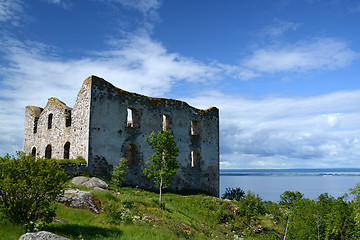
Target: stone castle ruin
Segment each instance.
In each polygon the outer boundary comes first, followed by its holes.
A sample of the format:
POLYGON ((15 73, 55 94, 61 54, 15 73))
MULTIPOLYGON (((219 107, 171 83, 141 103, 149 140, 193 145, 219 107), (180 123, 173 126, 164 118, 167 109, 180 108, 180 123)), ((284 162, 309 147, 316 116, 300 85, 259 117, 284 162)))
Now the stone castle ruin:
POLYGON ((40 157, 62 159, 74 159, 81 155, 86 161, 89 172, 102 177, 109 178, 113 169, 124 156, 129 167, 125 180, 125 184, 153 190, 153 185, 143 173, 148 156, 153 153, 145 138, 152 132, 167 130, 172 133, 179 149, 177 160, 180 166, 175 176, 171 189, 178 191, 189 190, 204 190, 218 197, 219 191, 219 110, 214 107, 204 110, 195 108, 182 101, 169 99, 149 97, 119 89, 103 79, 95 76, 91 76, 85 80, 78 94, 74 107, 70 108, 66 104, 55 98, 50 98, 44 108, 30 106, 26 106, 25 117, 24 144, 23 151, 40 157))

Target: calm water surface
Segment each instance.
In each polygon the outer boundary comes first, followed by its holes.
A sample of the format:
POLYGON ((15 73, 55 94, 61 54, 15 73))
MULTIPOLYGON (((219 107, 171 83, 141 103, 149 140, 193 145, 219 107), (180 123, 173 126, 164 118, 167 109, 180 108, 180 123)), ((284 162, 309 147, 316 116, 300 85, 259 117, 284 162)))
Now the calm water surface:
POLYGON ((304 197, 312 199, 316 199, 321 193, 327 193, 334 197, 338 197, 344 195, 345 193, 349 194, 349 188, 353 188, 358 183, 360 183, 360 176, 358 175, 351 176, 337 175, 289 175, 263 175, 265 176, 246 174, 240 174, 238 175, 235 174, 231 175, 220 175, 220 196, 224 193, 226 188, 234 188, 239 187, 246 192, 249 190, 260 196, 263 200, 267 200, 277 202, 280 200, 280 195, 285 191, 299 191, 304 194, 304 197))

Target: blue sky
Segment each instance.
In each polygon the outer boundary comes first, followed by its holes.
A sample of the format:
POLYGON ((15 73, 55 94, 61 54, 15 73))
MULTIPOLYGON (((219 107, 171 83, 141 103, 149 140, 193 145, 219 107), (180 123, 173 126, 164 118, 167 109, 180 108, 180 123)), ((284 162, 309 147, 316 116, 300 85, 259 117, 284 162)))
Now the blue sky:
POLYGON ((56 97, 73 107, 77 93, 84 79, 91 75, 100 76, 122 89, 157 97, 165 97, 183 100, 196 107, 203 108, 214 106, 220 108, 220 155, 222 168, 310 168, 333 167, 360 167, 360 12, 360 2, 353 0, 281 0, 277 1, 237 0, 81 0, 77 1, 63 0, 0 0, 0 155, 22 149, 25 105, 32 105, 44 107, 49 97, 56 97))

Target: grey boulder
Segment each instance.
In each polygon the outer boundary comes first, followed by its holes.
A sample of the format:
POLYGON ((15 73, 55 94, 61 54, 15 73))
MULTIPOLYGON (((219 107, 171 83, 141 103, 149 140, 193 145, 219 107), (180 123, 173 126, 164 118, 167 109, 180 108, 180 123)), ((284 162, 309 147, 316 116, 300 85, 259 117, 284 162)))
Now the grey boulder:
POLYGON ((84 186, 91 188, 97 187, 105 189, 109 187, 107 183, 100 179, 95 177, 92 177, 91 179, 81 184, 84 186))
POLYGON ((83 184, 85 182, 89 181, 90 178, 89 177, 79 176, 78 177, 74 177, 71 181, 74 185, 79 186, 83 184))
POLYGON ((70 239, 62 237, 50 232, 44 231, 39 231, 41 232, 31 233, 27 233, 23 235, 18 239, 20 240, 70 240, 70 239))

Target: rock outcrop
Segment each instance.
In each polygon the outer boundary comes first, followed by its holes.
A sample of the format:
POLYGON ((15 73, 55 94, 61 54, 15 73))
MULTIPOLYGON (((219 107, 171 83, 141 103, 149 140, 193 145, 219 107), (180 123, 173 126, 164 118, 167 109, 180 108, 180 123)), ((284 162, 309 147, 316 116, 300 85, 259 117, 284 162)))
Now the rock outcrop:
POLYGON ((88 209, 95 213, 99 214, 101 210, 101 202, 97 196, 90 192, 80 191, 72 195, 71 196, 67 195, 62 196, 58 201, 61 203, 65 204, 66 206, 75 208, 88 209))

